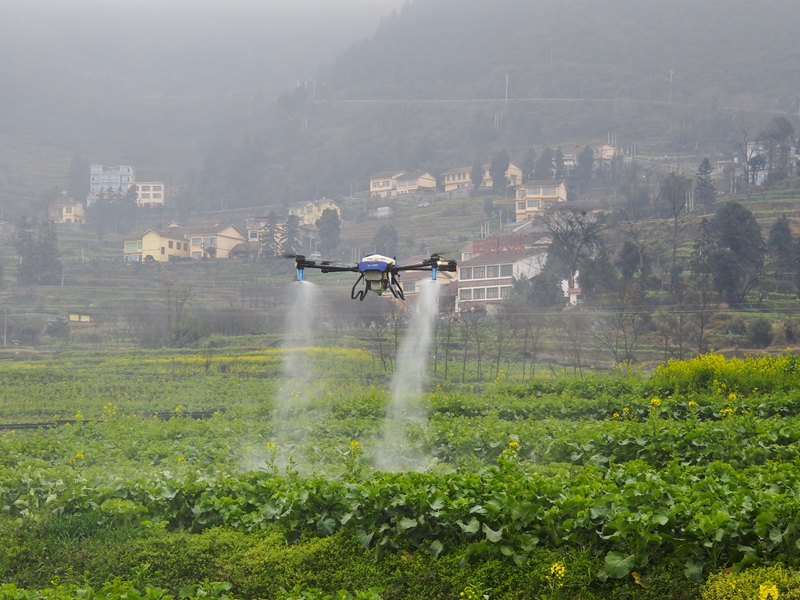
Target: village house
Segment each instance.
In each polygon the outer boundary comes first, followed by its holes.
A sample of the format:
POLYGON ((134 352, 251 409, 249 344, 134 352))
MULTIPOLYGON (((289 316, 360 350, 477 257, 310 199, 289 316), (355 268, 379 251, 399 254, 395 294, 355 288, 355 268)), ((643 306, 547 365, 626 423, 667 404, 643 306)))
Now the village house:
MULTIPOLYGON (((403 290, 407 300, 413 302, 418 296, 421 290, 421 286, 426 282, 431 280, 431 271, 404 271, 399 274, 398 280, 403 290)), ((444 289, 457 281, 457 272, 439 271, 437 275, 436 283, 444 289)), ((429 254, 422 256, 415 256, 397 262, 399 267, 413 263, 418 263, 429 258, 429 254)))
POLYGON ((51 222, 58 223, 86 223, 83 203, 74 201, 71 197, 65 197, 59 201, 51 204, 48 206, 48 217, 51 222))
POLYGON ((458 288, 456 300, 456 310, 460 312, 477 308, 484 308, 490 312, 495 309, 497 304, 510 297, 514 281, 523 278, 531 279, 540 273, 545 263, 547 255, 546 251, 537 249, 501 252, 490 252, 459 263, 458 270, 458 288))
POLYGON ((150 207, 164 205, 166 198, 166 185, 162 182, 136 182, 133 187, 135 188, 136 200, 137 205, 141 207, 150 206, 150 207))
POLYGON ((123 258, 125 263, 133 263, 145 261, 167 262, 172 258, 189 258, 189 243, 186 238, 174 231, 176 229, 156 230, 149 229, 142 233, 129 234, 123 238, 124 248, 123 258))
POLYGON ((372 197, 392 198, 399 194, 407 194, 411 193, 418 194, 435 192, 437 184, 435 177, 428 172, 416 171, 411 172, 397 171, 390 171, 377 174, 370 177, 370 193, 372 197))
POLYGON ((289 215, 293 215, 298 216, 303 223, 307 225, 315 225, 317 220, 321 218, 322 214, 326 209, 335 210, 340 219, 341 217, 341 207, 334 201, 323 197, 317 201, 308 201, 289 205, 288 210, 289 215))
MULTIPOLYGON (((441 176, 442 183, 444 187, 444 191, 447 192, 466 187, 474 187, 471 178, 472 167, 460 167, 443 172, 441 176)), ((509 165, 505 175, 511 186, 517 186, 522 182, 523 176, 523 170, 519 165, 512 161, 509 165)), ((482 166, 482 188, 491 188, 493 185, 493 180, 490 173, 491 164, 486 164, 482 166)))
POLYGON ((192 226, 185 226, 172 222, 163 230, 148 230, 140 234, 132 234, 124 238, 124 262, 135 262, 151 260, 165 262, 179 258, 215 258, 226 259, 231 257, 231 252, 239 243, 247 241, 245 236, 233 225, 225 225, 218 222, 205 222, 192 226))
POLYGON ((397 177, 403 174, 403 171, 389 171, 375 174, 369 178, 369 184, 370 196, 375 197, 388 198, 392 197, 396 194, 397 184, 397 177))
POLYGON ((526 182, 516 190, 516 222, 530 220, 543 211, 550 208, 557 203, 567 201, 567 188, 565 180, 548 179, 550 180, 533 180, 526 182))

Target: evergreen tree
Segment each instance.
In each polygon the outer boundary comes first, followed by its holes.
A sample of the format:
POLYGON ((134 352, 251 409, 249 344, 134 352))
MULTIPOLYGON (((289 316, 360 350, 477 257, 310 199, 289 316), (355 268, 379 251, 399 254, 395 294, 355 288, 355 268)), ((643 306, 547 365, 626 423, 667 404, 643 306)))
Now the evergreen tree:
POLYGON ((529 148, 524 155, 521 166, 523 173, 523 183, 533 178, 534 174, 537 156, 536 152, 534 148, 529 148))
POLYGON ((300 221, 298 215, 289 215, 282 229, 280 237, 280 250, 283 255, 292 255, 300 252, 300 221))
POLYGON ((470 178, 473 185, 473 192, 476 196, 483 182, 483 168, 481 160, 478 158, 476 158, 473 164, 470 174, 470 178))
POLYGON ((590 146, 586 145, 577 158, 577 163, 573 174, 572 179, 577 185, 582 192, 592 179, 594 164, 594 153, 590 146))
POLYGON ((273 210, 268 215, 265 224, 258 233, 259 249, 259 257, 265 260, 276 258, 281 254, 281 246, 279 226, 277 216, 273 210))
POLYGON ((794 262, 796 250, 796 244, 791 232, 789 220, 787 219, 786 215, 782 215, 773 225, 770 229, 767 242, 767 249, 769 254, 771 270, 776 281, 776 287, 783 274, 791 270, 794 262))
POLYGON ((716 189, 711 179, 712 165, 706 156, 698 167, 694 190, 695 194, 695 204, 704 206, 704 212, 712 212, 714 202, 716 198, 716 189))
POLYGON ((548 147, 546 147, 536 162, 535 175, 535 179, 549 179, 553 177, 554 160, 553 151, 548 147))
POLYGON ((554 175, 556 179, 560 179, 564 178, 566 174, 562 150, 561 150, 560 145, 556 150, 554 156, 553 162, 554 168, 554 175))
POLYGON ((504 195, 509 183, 506 175, 509 167, 510 161, 509 155, 505 150, 501 150, 494 158, 490 166, 490 176, 492 179, 492 184, 493 192, 497 195, 504 195))
POLYGON ((325 209, 320 217, 315 223, 319 230, 320 242, 321 249, 325 252, 329 252, 338 247, 340 240, 340 219, 337 211, 333 209, 325 209))

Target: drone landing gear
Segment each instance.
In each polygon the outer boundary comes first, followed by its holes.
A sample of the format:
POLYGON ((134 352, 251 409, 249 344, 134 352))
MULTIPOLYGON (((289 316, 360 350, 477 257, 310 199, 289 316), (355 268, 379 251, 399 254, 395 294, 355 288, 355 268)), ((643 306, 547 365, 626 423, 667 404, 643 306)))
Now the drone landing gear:
POLYGON ((367 293, 367 289, 357 290, 355 289, 364 278, 363 272, 356 281, 351 290, 351 299, 358 299, 359 301, 363 301, 367 293))

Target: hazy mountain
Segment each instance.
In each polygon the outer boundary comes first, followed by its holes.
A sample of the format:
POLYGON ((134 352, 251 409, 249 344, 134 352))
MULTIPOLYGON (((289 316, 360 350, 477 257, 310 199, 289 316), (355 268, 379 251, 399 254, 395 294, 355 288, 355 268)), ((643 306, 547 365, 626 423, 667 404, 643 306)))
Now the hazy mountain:
POLYGON ((796 83, 797 66, 800 61, 800 12, 791 1, 772 0, 754 5, 743 0, 663 1, 617 0, 419 0, 405 4, 400 12, 383 20, 374 37, 358 43, 322 70, 321 76, 337 96, 379 98, 498 98, 505 94, 505 77, 508 73, 510 98, 632 98, 650 100, 669 100, 671 70, 673 102, 726 102, 747 103, 751 95, 763 96, 770 106, 790 109, 800 96, 796 83))

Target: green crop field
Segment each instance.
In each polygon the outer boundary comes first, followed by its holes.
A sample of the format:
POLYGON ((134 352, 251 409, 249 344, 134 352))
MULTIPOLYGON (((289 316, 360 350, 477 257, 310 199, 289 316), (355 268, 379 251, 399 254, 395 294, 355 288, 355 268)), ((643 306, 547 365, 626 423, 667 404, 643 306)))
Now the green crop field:
POLYGON ((372 466, 380 453, 409 451, 388 447, 383 423, 392 391, 369 377, 372 361, 362 350, 335 348, 295 349, 314 370, 308 382, 282 381, 282 349, 63 355, 33 362, 16 361, 0 364, 0 419, 4 424, 39 422, 50 424, 35 430, 6 427, 0 433, 0 577, 0 598, 146 597, 336 598, 719 598, 796 597, 800 581, 794 574, 800 550, 800 360, 793 354, 740 360, 711 355, 668 363, 647 376, 628 371, 577 378, 557 376, 522 382, 499 378, 481 390, 433 388, 421 396, 426 418, 411 423, 408 442, 424 464, 409 472, 384 472, 372 466), (198 421, 184 416, 199 409, 214 415, 198 421), (289 399, 288 409, 277 410, 278 398, 289 399), (168 420, 151 417, 154 412, 171 412, 168 420))

